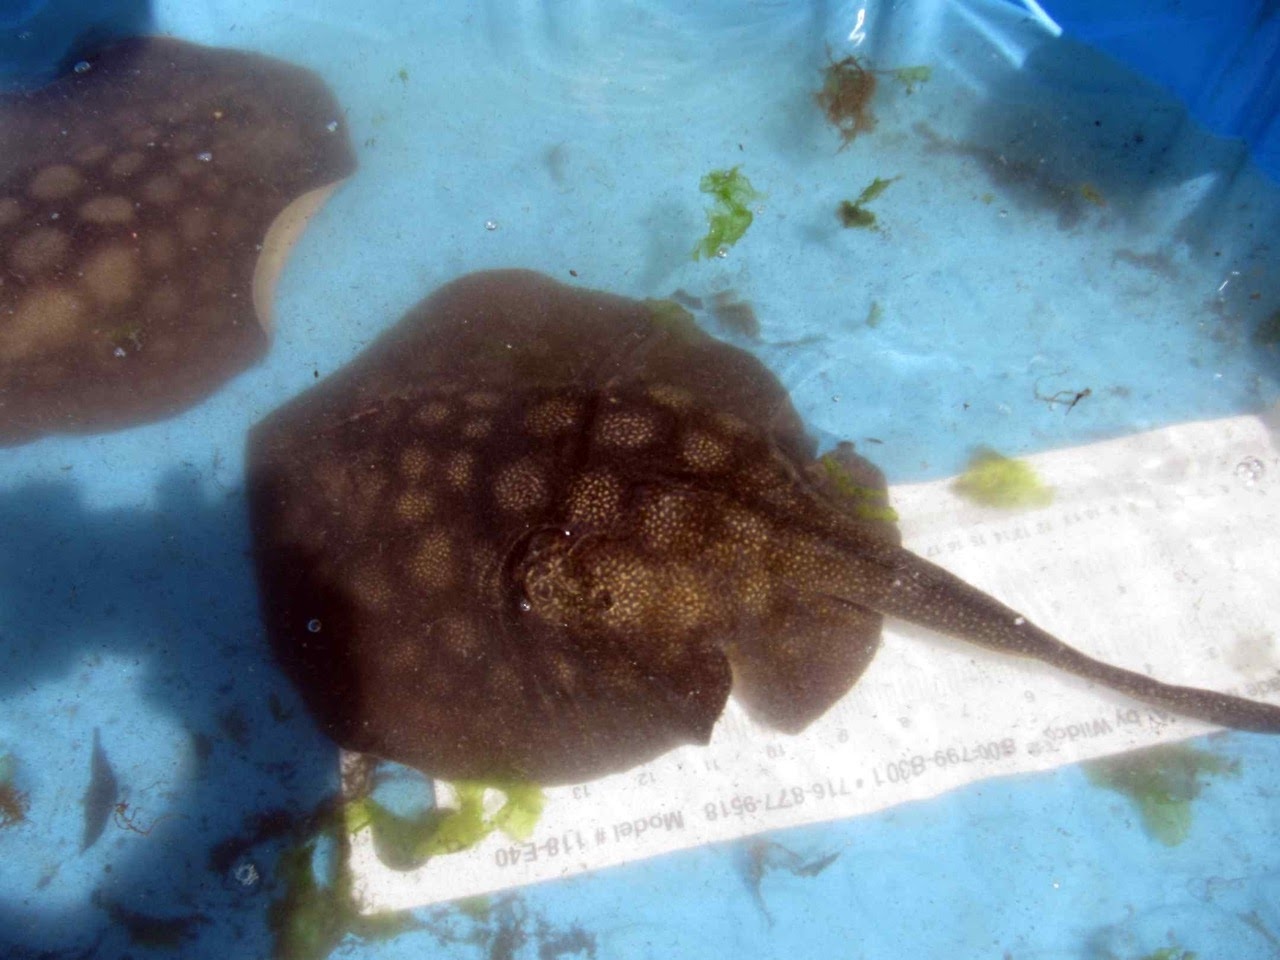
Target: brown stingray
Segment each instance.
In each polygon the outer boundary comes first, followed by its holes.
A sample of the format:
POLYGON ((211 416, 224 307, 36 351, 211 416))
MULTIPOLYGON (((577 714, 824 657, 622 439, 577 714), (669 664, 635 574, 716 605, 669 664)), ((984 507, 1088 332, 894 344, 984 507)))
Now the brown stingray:
POLYGON ((353 173, 355 161, 338 106, 320 79, 309 71, 256 54, 203 47, 167 38, 136 38, 111 45, 66 76, 37 91, 0 97, 0 444, 23 442, 45 434, 105 430, 164 417, 192 405, 259 357, 267 346, 271 292, 289 246, 337 182, 353 173))
POLYGON ((800 731, 851 689, 875 653, 885 613, 1006 652, 1031 656, 1185 714, 1240 728, 1280 732, 1280 708, 1203 690, 1168 686, 1077 653, 980 591, 900 547, 880 473, 846 446, 820 460, 779 382, 753 356, 703 334, 679 308, 566 287, 534 273, 499 270, 458 279, 423 302, 350 365, 255 426, 249 448, 249 491, 265 617, 277 656, 324 727, 339 743, 449 778, 524 778, 542 783, 579 780, 626 768, 686 742, 706 742, 732 688, 756 716, 786 732, 800 731))

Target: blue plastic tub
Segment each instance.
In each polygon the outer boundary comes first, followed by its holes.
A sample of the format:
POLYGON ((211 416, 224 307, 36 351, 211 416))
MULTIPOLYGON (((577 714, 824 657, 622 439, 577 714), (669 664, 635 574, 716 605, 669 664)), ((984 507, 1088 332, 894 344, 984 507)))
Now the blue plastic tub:
MULTIPOLYGON (((316 71, 333 90, 360 166, 305 230, 275 293, 272 344, 263 358, 178 415, 128 429, 0 447, 0 955, 17 958, 266 957, 987 957, 1089 960, 1275 957, 1280 928, 1280 743, 1259 734, 1215 734, 1114 790, 1077 765, 987 780, 869 815, 770 832, 404 914, 376 926, 357 919, 326 881, 339 854, 306 819, 338 789, 338 755, 272 661, 260 617, 244 491, 244 437, 254 422, 348 361, 429 291, 469 271, 515 265, 636 298, 726 294, 751 304, 761 328, 755 340, 697 320, 761 358, 780 378, 823 448, 852 438, 898 486, 957 475, 979 445, 1023 458, 1218 418, 1274 417, 1280 374, 1280 20, 1272 3, 1058 3, 1035 9, 998 0, 922 0, 900 3, 464 0, 427 6, 410 0, 210 0, 104 7, 47 1, 0 8, 0 80, 29 88, 99 37, 144 31, 266 54, 316 71), (845 147, 814 101, 825 66, 853 54, 886 72, 872 105, 878 123, 845 147), (690 259, 706 227, 702 175, 738 165, 763 195, 748 233, 721 258, 690 259), (878 230, 844 229, 834 212, 878 178, 893 182, 870 202, 878 230)), ((1223 656, 1264 688, 1278 674, 1277 625, 1269 620, 1222 638, 1223 656)), ((1274 498, 1280 462, 1264 457, 1205 485, 1249 483, 1274 498)), ((0 131, 0 184, 22 165, 25 146, 0 131)), ((1220 562, 1244 566, 1275 547, 1246 538, 1220 562)), ((1103 619, 1126 602, 1117 589, 1095 602, 1103 619)), ((1064 571, 1083 556, 1040 574, 1046 598, 1064 571)), ((1135 577, 1163 559, 1135 554, 1135 577)))

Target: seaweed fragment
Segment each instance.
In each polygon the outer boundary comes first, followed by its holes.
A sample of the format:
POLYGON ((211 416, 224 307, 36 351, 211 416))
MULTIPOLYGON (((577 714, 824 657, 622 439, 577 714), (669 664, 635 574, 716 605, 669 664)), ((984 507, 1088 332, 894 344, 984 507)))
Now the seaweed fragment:
POLYGON ((700 191, 712 197, 715 203, 707 212, 708 232, 692 251, 692 258, 696 260, 718 256, 741 239, 753 221, 753 215, 748 205, 762 198, 762 194, 755 190, 746 176, 740 172, 739 165, 726 170, 713 170, 702 177, 699 184, 700 191))
POLYGON ((418 865, 434 856, 455 853, 474 847, 497 829, 518 841, 530 836, 541 814, 545 800, 541 789, 531 784, 510 783, 494 786, 507 797, 500 809, 490 817, 484 809, 485 784, 466 782, 455 785, 458 807, 451 809, 432 808, 413 815, 399 815, 369 796, 346 806, 345 823, 347 831, 353 834, 367 828, 373 831, 375 846, 383 862, 394 868, 407 869, 418 865))
POLYGON ((1170 744, 1086 762, 1083 767, 1091 783, 1126 795, 1136 804, 1148 834, 1166 846, 1176 846, 1189 836, 1192 819, 1191 802, 1201 795, 1207 775, 1237 776, 1240 763, 1184 744, 1170 744))
POLYGON ((842 200, 837 210, 837 214, 843 226, 847 228, 875 228, 877 221, 875 214, 866 209, 866 205, 878 197, 893 183, 902 178, 896 176, 889 178, 876 177, 859 195, 854 201, 842 200))
POLYGON ((850 201, 844 199, 837 208, 837 214, 844 228, 856 228, 867 229, 876 227, 877 219, 875 214, 862 208, 850 201))
POLYGON ((411 914, 395 913, 368 917, 359 913, 353 895, 353 886, 344 835, 339 828, 342 820, 331 815, 314 835, 283 852, 277 865, 277 882, 284 892, 268 906, 268 923, 273 935, 273 957, 277 960, 320 960, 328 955, 349 935, 362 940, 387 939, 419 925, 411 914), (318 856, 322 844, 333 844, 337 854, 326 858, 318 856), (317 876, 317 862, 328 864, 323 876, 317 876))
POLYGON ((513 960, 518 956, 535 956, 540 960, 558 960, 565 957, 585 957, 592 960, 598 956, 596 936, 576 923, 565 926, 554 925, 543 917, 531 913, 519 896, 507 895, 493 898, 484 897, 458 901, 450 908, 438 911, 425 928, 442 947, 464 945, 476 948, 481 956, 494 960, 513 960))
MULTIPOLYGON (((1046 378, 1042 377, 1037 379, 1033 387, 1033 392, 1036 399, 1052 407, 1061 405, 1066 407, 1065 413, 1069 413, 1081 401, 1092 396, 1092 390, 1089 386, 1079 390, 1065 389, 1057 391, 1052 394, 1045 394, 1040 390, 1039 383, 1046 378)), ((1067 371, 1061 371, 1049 376, 1060 376, 1067 371)))
POLYGON ((0 754, 0 829, 13 826, 25 821, 29 805, 29 798, 27 794, 16 787, 16 761, 10 753, 0 754))
POLYGON ((765 875, 777 871, 784 871, 794 877, 811 878, 818 876, 835 862, 843 852, 838 850, 810 860, 793 850, 774 841, 757 838, 748 842, 745 879, 762 914, 772 924, 773 918, 763 897, 762 886, 765 875))
POLYGON ((847 511, 860 519, 896 523, 900 517, 889 503, 887 492, 872 483, 865 482, 855 474, 850 465, 853 452, 852 444, 844 442, 834 450, 822 455, 818 460, 827 487, 847 511))
POLYGON ((918 86, 930 81, 932 72, 931 67, 927 65, 916 65, 918 66, 902 67, 889 71, 893 78, 904 86, 906 94, 913 94, 918 86))
POLYGON ((829 64, 823 71, 823 83, 815 98, 828 120, 841 133, 841 151, 853 141, 857 135, 874 129, 876 121, 869 108, 876 91, 877 81, 874 72, 864 67, 857 57, 850 55, 838 61, 831 60, 828 53, 829 64))
POLYGON ((991 449, 983 449, 974 455, 964 473, 952 483, 952 489, 959 495, 979 505, 1007 509, 1042 507, 1052 502, 1054 492, 1042 482, 1032 467, 1026 462, 1006 457, 991 449))

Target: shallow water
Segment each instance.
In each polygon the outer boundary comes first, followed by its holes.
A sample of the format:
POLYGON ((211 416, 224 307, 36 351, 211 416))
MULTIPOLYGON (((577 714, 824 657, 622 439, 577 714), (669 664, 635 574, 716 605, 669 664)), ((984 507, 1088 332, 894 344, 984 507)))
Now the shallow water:
MULTIPOLYGON (((289 397, 340 367, 426 293, 465 271, 511 265, 638 298, 733 293, 759 318, 758 340, 719 331, 708 309, 697 319, 755 353, 777 373, 823 445, 850 438, 898 484, 954 475, 979 445, 1022 456, 1189 421, 1265 411, 1277 400, 1277 355, 1265 324, 1280 303, 1280 189, 1251 164, 1243 144, 1209 137, 1158 88, 1003 3, 922 3, 870 9, 823 3, 548 3, 473 2, 427 10, 418 4, 215 3, 156 5, 156 28, 194 42, 250 49, 315 69, 334 91, 360 166, 305 231, 276 290, 273 344, 264 359, 179 416, 116 433, 48 439, 0 451, 0 748, 29 804, 24 822, 0 830, 0 943, 82 957, 172 952, 175 936, 184 956, 269 955, 268 904, 283 896, 279 837, 247 842, 268 810, 307 811, 336 785, 335 755, 270 662, 257 616, 242 484, 245 430, 289 397), (844 148, 813 99, 828 61, 854 52, 876 68, 930 67, 916 88, 883 74, 872 107, 878 125, 844 148), (689 257, 706 228, 702 175, 737 165, 763 195, 748 233, 721 258, 689 257), (81 853, 95 728, 119 783, 102 837, 81 853), (898 178, 870 203, 878 230, 843 229, 835 210, 878 178, 898 178), (138 918, 179 918, 159 932, 138 918)), ((347 947, 347 955, 570 955, 589 944, 605 956, 703 956, 723 943, 750 957, 827 951, 877 956, 1147 957, 1163 947, 1270 957, 1278 932, 1276 815, 1264 800, 1280 776, 1274 743, 1231 734, 1210 745, 1240 766, 1195 799, 1192 832, 1175 847, 1153 841, 1127 799, 1091 786, 1079 769, 979 784, 923 804, 772 837, 810 863, 839 851, 830 867, 808 876, 745 842, 700 849, 498 897, 478 916, 426 910, 427 929, 347 947)))

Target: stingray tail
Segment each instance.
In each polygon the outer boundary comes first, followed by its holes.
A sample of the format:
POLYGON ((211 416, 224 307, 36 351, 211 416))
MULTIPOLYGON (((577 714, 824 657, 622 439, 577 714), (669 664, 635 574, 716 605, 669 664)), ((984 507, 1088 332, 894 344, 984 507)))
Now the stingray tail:
POLYGON ((1099 683, 1154 706, 1220 726, 1265 733, 1280 733, 1280 707, 1214 691, 1164 683, 1145 675, 1096 660, 1075 649, 1030 622, 1027 618, 948 572, 906 550, 888 548, 877 557, 859 557, 848 577, 852 588, 839 590, 844 598, 879 611, 1000 652, 1036 659, 1081 677, 1099 683))

